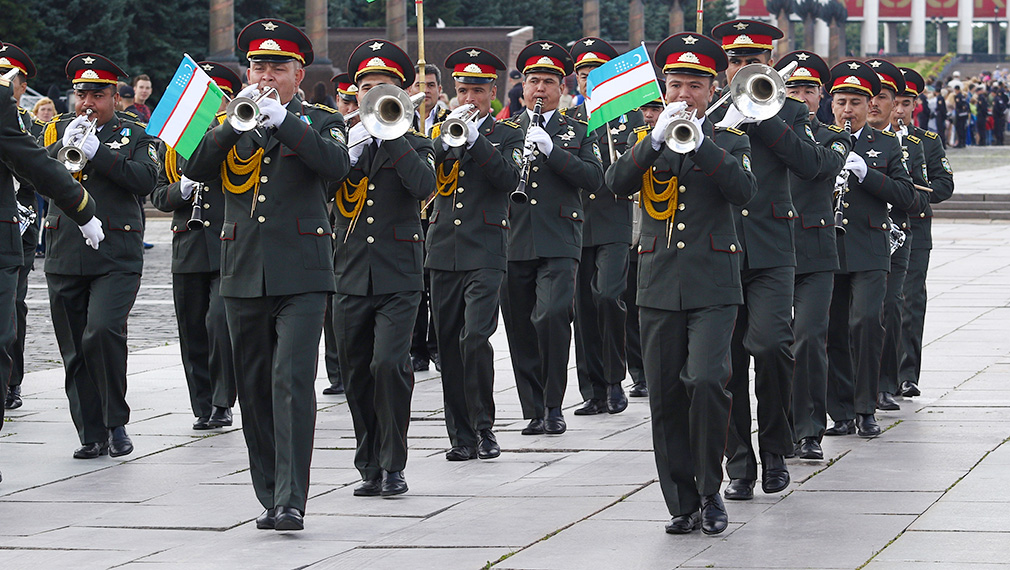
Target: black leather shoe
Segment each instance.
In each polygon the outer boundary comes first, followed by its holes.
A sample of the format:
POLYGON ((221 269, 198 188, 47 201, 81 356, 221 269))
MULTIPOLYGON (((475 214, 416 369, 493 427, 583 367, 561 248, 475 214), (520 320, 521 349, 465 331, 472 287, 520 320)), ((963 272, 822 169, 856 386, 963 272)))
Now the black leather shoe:
POLYGON ((109 451, 109 447, 108 442, 103 442, 101 443, 88 443, 79 448, 73 453, 73 457, 77 459, 91 459, 99 457, 99 456, 108 455, 109 451))
POLYGON ((671 534, 688 534, 701 527, 701 516, 700 512, 696 511, 695 512, 683 515, 673 517, 669 523, 665 527, 666 533, 671 534))
POLYGON ((876 401, 876 408, 885 411, 895 411, 900 409, 900 405, 895 400, 892 394, 885 392, 879 392, 876 401))
POLYGON ((826 429, 824 433, 825 436, 837 436, 850 435, 855 433, 855 422, 852 420, 845 420, 843 421, 835 421, 832 427, 826 429))
POLYGON ((622 412, 628 407, 628 400, 621 384, 618 383, 608 386, 608 395, 606 405, 608 413, 615 414, 622 412))
POLYGON ((124 456, 134 452, 134 447, 132 441, 126 431, 124 425, 109 429, 109 456, 114 457, 124 456))
POLYGON ((521 432, 522 435, 537 435, 544 434, 544 420, 540 418, 535 418, 530 420, 527 426, 521 432))
POLYGON ((607 413, 607 404, 602 400, 590 399, 585 401, 583 405, 575 410, 573 414, 580 416, 607 413))
POLYGON ((877 436, 881 434, 881 430, 873 414, 856 414, 855 426, 857 435, 860 437, 868 438, 877 436))
POLYGON ((813 437, 805 437, 799 442, 797 453, 800 459, 815 460, 823 460, 823 451, 819 441, 813 437))
POLYGON ((449 461, 464 461, 477 458, 477 451, 475 448, 467 446, 454 446, 445 454, 445 458, 449 461))
POLYGON ((322 394, 325 395, 339 395, 345 393, 345 389, 341 380, 339 380, 335 383, 331 383, 331 385, 323 389, 322 394))
POLYGON ((768 452, 760 452, 762 467, 762 491, 767 494, 772 494, 780 492, 786 488, 790 482, 790 476, 783 456, 781 455, 768 452))
POLYGON ((726 530, 728 523, 728 515, 720 495, 718 493, 702 497, 701 520, 701 528, 703 533, 709 535, 719 534, 726 530))
POLYGON ((195 430, 206 430, 210 427, 208 423, 210 419, 210 416, 199 416, 194 422, 192 428, 195 430))
POLYGON ((791 459, 796 457, 798 450, 798 446, 794 445, 784 456, 785 459, 791 459))
POLYGON ((233 415, 231 409, 226 407, 214 406, 213 411, 209 419, 208 424, 209 428, 218 428, 232 426, 233 422, 233 415))
POLYGON ((436 371, 441 372, 440 358, 438 353, 430 353, 431 361, 434 365, 436 371))
POLYGON ((907 398, 912 397, 916 397, 922 395, 916 383, 908 382, 903 382, 901 386, 901 395, 907 398))
POLYGON ((274 509, 266 509, 260 516, 256 518, 256 529, 275 529, 275 522, 274 509))
POLYGON ((363 480, 359 485, 354 488, 353 493, 354 496, 365 496, 363 497, 379 496, 382 488, 382 478, 370 480, 363 480))
POLYGON ((628 393, 630 397, 649 397, 649 392, 647 386, 645 382, 635 382, 628 393))
POLYGON ((753 499, 755 482, 754 480, 746 479, 731 479, 723 494, 727 500, 749 500, 753 499))
POLYGON ((4 404, 5 409, 15 409, 20 408, 23 404, 21 396, 21 385, 9 387, 4 404))
POLYGON ((303 513, 294 507, 276 507, 274 516, 275 520, 274 528, 279 531, 283 530, 290 531, 304 530, 304 522, 303 513))
POLYGON ((501 452, 500 447, 496 440, 496 437, 491 429, 485 429, 480 431, 477 453, 478 459, 492 459, 500 456, 501 452))
POLYGON ((381 496, 386 497, 398 495, 408 492, 408 487, 403 476, 402 470, 399 472, 387 472, 381 486, 381 496))
POLYGON ((416 372, 425 371, 429 371, 429 361, 420 357, 415 356, 411 356, 412 369, 416 372))
POLYGON ((544 421, 544 433, 557 435, 562 434, 566 431, 566 423, 564 419, 560 408, 549 408, 547 411, 547 415, 544 421))

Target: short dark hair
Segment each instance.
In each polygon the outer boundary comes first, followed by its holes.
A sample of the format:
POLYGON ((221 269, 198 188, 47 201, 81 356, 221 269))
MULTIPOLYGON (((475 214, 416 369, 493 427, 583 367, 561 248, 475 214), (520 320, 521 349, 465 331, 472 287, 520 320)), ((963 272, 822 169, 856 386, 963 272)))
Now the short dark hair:
POLYGON ((151 81, 150 77, 146 74, 139 74, 132 79, 131 85, 132 87, 136 87, 137 83, 142 80, 147 80, 145 81, 151 82, 151 81))
MULTIPOLYGON (((435 75, 437 84, 441 84, 442 79, 440 70, 438 66, 433 64, 425 64, 425 76, 431 75, 435 75)), ((420 70, 418 65, 415 65, 415 73, 418 77, 420 74, 420 70)), ((422 84, 425 80, 421 80, 422 84)))

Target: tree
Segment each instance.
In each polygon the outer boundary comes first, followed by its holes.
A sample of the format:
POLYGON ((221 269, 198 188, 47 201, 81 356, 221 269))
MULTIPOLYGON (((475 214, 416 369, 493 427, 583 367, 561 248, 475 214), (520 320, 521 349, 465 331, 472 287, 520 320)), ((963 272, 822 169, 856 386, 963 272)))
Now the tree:
POLYGON ((130 75, 145 74, 150 75, 155 91, 150 107, 158 98, 175 73, 183 54, 187 53, 199 62, 206 57, 208 50, 208 0, 175 0, 172 4, 153 2, 143 10, 134 11, 132 26, 132 31, 129 35, 128 58, 120 63, 130 75))
POLYGON ((777 21, 777 26, 785 34, 783 38, 778 41, 778 52, 775 57, 780 57, 790 51, 793 27, 789 17, 790 13, 794 11, 794 4, 793 0, 766 0, 765 3, 768 12, 776 17, 777 21))
MULTIPOLYGON (((795 0, 795 13, 801 18, 803 25, 804 38, 803 43, 803 49, 813 52, 814 46, 814 36, 815 20, 821 9, 821 3, 817 0, 795 0)), ((800 49, 798 44, 795 48, 800 49)))

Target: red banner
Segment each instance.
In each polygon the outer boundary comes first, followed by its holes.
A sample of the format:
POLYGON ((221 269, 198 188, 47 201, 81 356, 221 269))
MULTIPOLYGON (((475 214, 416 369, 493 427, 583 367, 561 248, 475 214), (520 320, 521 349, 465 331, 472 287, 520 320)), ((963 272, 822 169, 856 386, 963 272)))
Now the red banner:
MULTIPOLYGON (((1006 5, 1005 0, 974 0, 974 20, 980 22, 992 21, 995 16, 1002 20, 1006 19, 1006 5)), ((911 0, 879 0, 879 17, 883 19, 911 19, 911 0)), ((938 17, 953 20, 957 20, 958 4, 959 0, 926 0, 926 18, 930 19, 938 17)), ((751 18, 766 18, 768 13, 763 0, 740 0, 740 17, 751 18)), ((864 0, 845 0, 849 18, 856 19, 862 19, 864 0)))

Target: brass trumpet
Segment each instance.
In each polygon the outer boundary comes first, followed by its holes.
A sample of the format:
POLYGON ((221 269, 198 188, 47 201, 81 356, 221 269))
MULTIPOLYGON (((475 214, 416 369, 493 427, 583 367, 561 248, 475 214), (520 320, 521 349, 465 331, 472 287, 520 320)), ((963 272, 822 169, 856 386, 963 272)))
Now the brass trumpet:
POLYGON ((269 87, 254 99, 247 97, 238 97, 232 100, 226 108, 226 117, 228 122, 236 131, 245 132, 252 130, 261 126, 264 120, 260 112, 259 104, 264 98, 276 93, 276 88, 269 87))
MULTIPOLYGON (((424 94, 420 93, 410 96, 402 89, 390 84, 381 84, 372 88, 364 95, 360 99, 359 109, 347 115, 345 120, 359 115, 361 123, 372 139, 391 140, 400 137, 409 131, 413 123, 414 108, 424 99, 424 94)), ((367 137, 349 144, 347 148, 352 148, 369 140, 367 137)))
POLYGON ((701 133, 700 129, 693 121, 697 115, 696 110, 687 111, 686 109, 678 113, 671 125, 667 134, 666 143, 667 147, 677 153, 684 154, 695 150, 698 141, 701 137, 701 133))
POLYGON ((469 131, 469 123, 476 118, 479 113, 479 109, 470 103, 470 108, 460 116, 446 119, 443 123, 441 129, 441 139, 448 147, 459 147, 466 144, 469 131))
MULTIPOLYGON (((62 163, 68 172, 75 173, 82 171, 86 166, 88 159, 83 151, 83 145, 85 140, 96 132, 97 128, 97 117, 90 120, 88 127, 80 139, 72 142, 72 144, 62 147, 57 154, 57 160, 62 163)), ((87 109, 86 113, 86 117, 90 118, 93 114, 93 109, 87 109)))
POLYGON ((785 103, 786 96, 785 81, 797 67, 795 60, 781 70, 759 63, 750 64, 743 67, 735 74, 724 95, 707 110, 706 115, 710 114, 728 99, 744 116, 759 121, 771 118, 776 115, 785 103))

